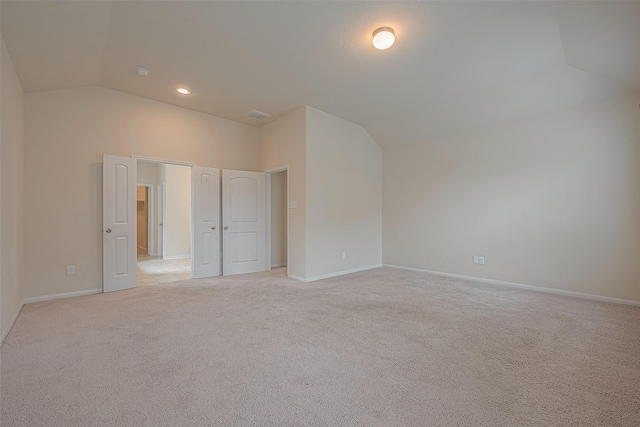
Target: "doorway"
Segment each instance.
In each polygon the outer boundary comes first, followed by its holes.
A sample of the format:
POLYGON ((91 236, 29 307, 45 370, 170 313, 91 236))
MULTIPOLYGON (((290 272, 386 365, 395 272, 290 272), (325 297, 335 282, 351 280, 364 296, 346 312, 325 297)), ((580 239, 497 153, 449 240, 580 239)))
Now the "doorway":
POLYGON ((192 278, 191 259, 191 238, 192 222, 191 199, 191 167, 183 165, 137 160, 138 204, 138 224, 137 286, 160 285, 192 278), (142 219, 146 211, 146 222, 142 219), (146 246, 140 243, 146 239, 146 246), (146 200, 144 205, 141 199, 146 200))
POLYGON ((267 172, 267 208, 268 216, 267 251, 267 269, 287 269, 289 254, 289 237, 288 216, 289 212, 288 181, 288 167, 283 167, 267 172))
POLYGON ((149 225, 150 221, 149 210, 149 187, 144 185, 138 185, 136 194, 137 196, 136 200, 137 220, 137 252, 138 256, 143 255, 150 255, 149 232, 149 225))
POLYGON ((103 209, 102 213, 103 225, 103 292, 110 292, 134 288, 138 285, 149 285, 193 278, 203 278, 221 275, 220 232, 220 170, 188 163, 135 156, 127 157, 103 154, 103 209), (137 183, 159 191, 160 197, 154 198, 154 190, 147 191, 150 225, 147 229, 149 240, 148 255, 141 255, 140 266, 137 257, 137 183), (183 229, 188 230, 188 236, 175 237, 183 229), (172 179, 178 173, 181 179, 172 179), (171 194, 176 194, 179 198, 172 198, 171 194), (181 208, 181 214, 175 212, 181 208))

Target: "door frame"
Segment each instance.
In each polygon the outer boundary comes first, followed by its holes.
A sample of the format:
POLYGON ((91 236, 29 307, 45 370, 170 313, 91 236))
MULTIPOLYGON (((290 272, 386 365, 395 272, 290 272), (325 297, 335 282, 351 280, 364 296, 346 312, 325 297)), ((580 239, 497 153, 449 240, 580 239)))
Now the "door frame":
POLYGON ((265 247, 266 255, 266 271, 272 271, 271 234, 271 214, 272 198, 271 189, 271 175, 277 173, 287 171, 286 206, 287 253, 287 269, 288 269, 290 257, 290 230, 289 226, 290 222, 289 181, 289 165, 285 165, 265 171, 266 177, 266 220, 267 224, 266 229, 265 247))
POLYGON ((136 155, 131 155, 131 158, 135 159, 138 161, 143 161, 153 163, 158 163, 178 165, 186 166, 191 167, 197 166, 196 163, 187 162, 170 160, 164 159, 147 157, 136 155))
POLYGON ((136 186, 143 187, 147 187, 147 229, 148 239, 147 246, 148 248, 147 255, 152 256, 156 256, 156 245, 151 243, 156 243, 155 210, 151 207, 155 207, 155 184, 141 183, 137 182, 136 186))

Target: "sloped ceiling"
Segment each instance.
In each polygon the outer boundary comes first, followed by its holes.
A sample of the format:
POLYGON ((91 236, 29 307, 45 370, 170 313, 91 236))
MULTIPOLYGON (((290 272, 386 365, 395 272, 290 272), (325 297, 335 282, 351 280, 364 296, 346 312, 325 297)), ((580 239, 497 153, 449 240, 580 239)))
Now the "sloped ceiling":
POLYGON ((1 30, 25 91, 30 92, 90 85, 98 85, 254 125, 263 125, 242 115, 255 108, 277 117, 305 103, 365 127, 381 145, 422 142, 431 136, 569 107, 594 99, 640 90, 640 2, 218 2, 1 2, 1 30), (395 28, 397 44, 387 51, 376 51, 371 44, 371 32, 382 25, 395 28), (182 84, 194 92, 188 97, 178 95, 174 89, 182 84), (152 72, 146 77, 139 77, 134 70, 141 65, 152 72))

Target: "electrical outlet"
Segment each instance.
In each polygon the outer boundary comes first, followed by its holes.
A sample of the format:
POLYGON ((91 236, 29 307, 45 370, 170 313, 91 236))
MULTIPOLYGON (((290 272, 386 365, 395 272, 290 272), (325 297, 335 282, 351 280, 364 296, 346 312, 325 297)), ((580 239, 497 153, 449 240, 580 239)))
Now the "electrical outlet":
POLYGON ((290 204, 290 208, 294 209, 297 208, 297 201, 291 201, 290 204))
POLYGON ((66 268, 66 274, 69 275, 74 275, 76 274, 75 265, 68 265, 66 268))
POLYGON ((342 259, 346 259, 347 258, 347 254, 344 250, 341 255, 342 259))

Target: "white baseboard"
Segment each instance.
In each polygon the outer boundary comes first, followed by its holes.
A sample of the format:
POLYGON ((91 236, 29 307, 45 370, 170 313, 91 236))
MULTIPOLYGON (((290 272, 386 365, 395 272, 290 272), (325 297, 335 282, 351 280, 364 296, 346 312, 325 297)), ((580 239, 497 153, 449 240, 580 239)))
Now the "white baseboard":
POLYGON ((186 259, 191 257, 191 255, 177 255, 175 256, 167 256, 163 258, 166 260, 171 260, 182 259, 186 259))
POLYGON ((9 323, 3 332, 0 338, 0 346, 3 344, 5 339, 8 335, 15 323, 24 305, 24 301, 22 301, 19 305, 9 323))
POLYGON ((80 291, 48 295, 36 297, 24 298, 24 304, 53 300, 72 297, 94 294, 100 293, 104 292, 102 288, 93 289, 80 291))
POLYGON ((320 280, 359 272, 377 268, 382 267, 382 263, 373 265, 362 267, 354 269, 337 272, 324 275, 316 276, 308 278, 303 278, 295 276, 289 274, 288 277, 293 279, 299 281, 306 283, 320 280))
POLYGON ((522 289, 555 294, 593 300, 636 306, 640 306, 640 301, 630 300, 585 293, 557 289, 537 286, 517 283, 497 280, 474 277, 428 270, 401 266, 388 264, 383 264, 383 267, 387 267, 392 268, 411 271, 421 272, 439 276, 448 277, 471 281, 496 285, 507 287, 522 289))

